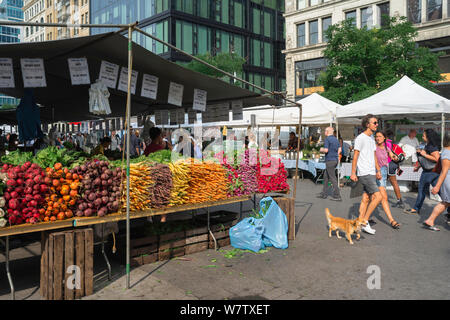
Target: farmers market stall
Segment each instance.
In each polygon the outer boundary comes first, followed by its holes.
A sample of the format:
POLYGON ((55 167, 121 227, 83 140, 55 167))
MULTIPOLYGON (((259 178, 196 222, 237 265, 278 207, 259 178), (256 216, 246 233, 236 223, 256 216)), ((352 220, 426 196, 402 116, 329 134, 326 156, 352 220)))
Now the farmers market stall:
MULTIPOLYGON (((45 58, 46 85, 34 90, 36 102, 48 107, 40 107, 41 120, 48 122, 99 119, 98 115, 89 115, 89 92, 86 85, 71 86, 71 76, 67 69, 67 58, 86 57, 91 75, 101 73, 101 65, 106 59, 117 66, 128 65, 127 91, 109 87, 111 116, 124 116, 124 105, 128 106, 125 115, 127 132, 126 165, 122 162, 114 164, 107 159, 79 154, 58 154, 59 150, 45 149, 29 159, 29 155, 9 153, 8 158, 2 158, 2 179, 5 183, 5 201, 1 219, 10 225, 0 228, 0 236, 6 236, 6 267, 13 298, 14 288, 9 268, 9 236, 33 232, 92 225, 121 220, 127 220, 127 244, 130 236, 129 219, 160 215, 202 208, 208 209, 208 229, 209 225, 209 207, 246 201, 257 192, 286 191, 288 187, 284 167, 279 159, 274 160, 264 155, 251 165, 256 173, 256 182, 249 183, 247 156, 242 156, 243 162, 227 164, 210 161, 199 163, 192 159, 184 159, 174 162, 157 161, 157 159, 130 159, 130 116, 159 107, 166 109, 178 107, 189 108, 193 103, 194 92, 198 87, 208 93, 206 103, 220 103, 225 101, 240 100, 243 107, 260 104, 278 104, 275 100, 183 68, 156 55, 131 42, 133 25, 128 25, 128 39, 116 33, 49 42, 3 45, 0 49, 2 56, 14 57, 12 61, 15 79, 21 79, 19 58, 45 58), (133 62, 139 73, 149 73, 159 78, 157 99, 149 99, 131 93, 133 62), (166 100, 171 98, 170 88, 174 82, 185 88, 180 104, 175 106, 166 100), (279 162, 275 172, 267 163, 279 162)), ((25 88, 21 85, 8 88, 0 88, 0 92, 11 96, 22 97, 25 88)), ((15 114, 6 112, 1 116, 8 123, 15 123, 15 114)), ((129 254, 127 254, 127 287, 129 287, 129 254)), ((136 87, 143 84, 138 80, 136 87)))

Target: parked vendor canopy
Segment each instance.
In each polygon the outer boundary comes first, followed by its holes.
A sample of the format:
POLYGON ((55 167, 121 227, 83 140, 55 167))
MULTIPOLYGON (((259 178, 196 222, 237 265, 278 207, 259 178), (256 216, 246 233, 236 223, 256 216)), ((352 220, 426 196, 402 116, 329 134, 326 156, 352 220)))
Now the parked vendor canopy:
MULTIPOLYGON (((24 90, 20 59, 25 58, 42 58, 44 62, 46 82, 46 87, 34 88, 35 100, 41 106, 41 122, 48 122, 93 120, 99 117, 89 113, 89 91, 90 85, 72 85, 68 63, 68 58, 87 58, 91 84, 97 80, 102 62, 106 61, 126 68, 128 64, 128 42, 127 38, 117 33, 112 32, 98 35, 53 41, 27 43, 7 44, 0 45, 0 56, 13 58, 15 88, 0 88, 0 93, 19 98, 23 96, 24 90)), ((276 105, 281 104, 276 100, 185 68, 167 60, 151 52, 133 42, 133 68, 138 74, 135 94, 131 94, 131 114, 135 115, 156 109, 170 109, 179 107, 168 103, 169 85, 173 82, 184 86, 182 101, 182 107, 186 109, 192 107, 195 88, 207 91, 207 104, 221 103, 236 100, 243 100, 243 107, 262 105, 276 105), (156 100, 140 96, 144 73, 158 77, 158 87, 156 100)), ((124 117, 127 93, 119 90, 115 89, 109 89, 110 93, 109 101, 112 112, 108 117, 124 117)), ((0 118, 2 123, 16 123, 15 111, 1 111, 0 118)))

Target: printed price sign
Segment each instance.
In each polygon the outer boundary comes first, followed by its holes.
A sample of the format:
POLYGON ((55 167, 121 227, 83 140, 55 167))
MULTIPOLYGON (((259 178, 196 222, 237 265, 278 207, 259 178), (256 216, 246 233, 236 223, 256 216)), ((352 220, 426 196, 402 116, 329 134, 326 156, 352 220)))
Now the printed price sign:
POLYGON ((46 87, 46 80, 43 59, 39 58, 32 59, 24 58, 21 61, 21 65, 24 87, 46 87))

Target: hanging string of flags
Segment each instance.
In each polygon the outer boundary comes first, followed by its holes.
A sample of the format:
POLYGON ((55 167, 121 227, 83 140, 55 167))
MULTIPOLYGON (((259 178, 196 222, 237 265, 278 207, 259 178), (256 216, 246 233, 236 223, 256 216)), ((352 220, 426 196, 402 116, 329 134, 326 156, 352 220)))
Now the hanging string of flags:
MULTIPOLYGON (((197 120, 197 112, 202 113, 201 121, 206 122, 229 121, 230 103, 224 103, 212 105, 207 105, 207 91, 199 89, 194 89, 193 101, 192 108, 187 109, 187 119, 189 124, 194 124, 197 120)), ((102 59, 98 79, 108 88, 115 89, 126 92, 128 91, 128 68, 103 60, 102 59)), ((47 87, 44 62, 43 58, 21 58, 20 61, 24 87, 26 88, 47 87)), ((88 62, 86 58, 68 58, 68 66, 72 85, 90 85, 91 83, 88 62)), ((181 124, 185 124, 186 121, 184 108, 173 111, 161 110, 155 110, 155 125, 181 124)), ((12 58, 0 58, 0 88, 15 88, 15 83, 12 58)), ((140 96, 154 100, 157 99, 159 79, 155 76, 144 73, 142 77, 142 84, 140 96)), ((184 86, 175 82, 169 83, 168 103, 182 108, 184 86)), ((240 100, 231 102, 232 120, 243 120, 243 102, 240 100)), ((136 95, 137 82, 139 73, 132 69, 131 94, 136 95)), ((120 122, 116 121, 112 127, 120 128, 120 122)))

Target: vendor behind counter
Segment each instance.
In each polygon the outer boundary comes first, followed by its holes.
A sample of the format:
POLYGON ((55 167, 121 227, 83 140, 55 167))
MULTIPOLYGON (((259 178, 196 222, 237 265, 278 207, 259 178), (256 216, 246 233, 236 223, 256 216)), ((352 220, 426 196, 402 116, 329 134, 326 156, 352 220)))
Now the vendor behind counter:
POLYGON ((109 137, 104 137, 103 139, 102 137, 100 144, 94 148, 92 152, 91 151, 91 156, 98 155, 100 154, 103 155, 105 154, 105 150, 108 149, 111 143, 111 138, 109 137))

